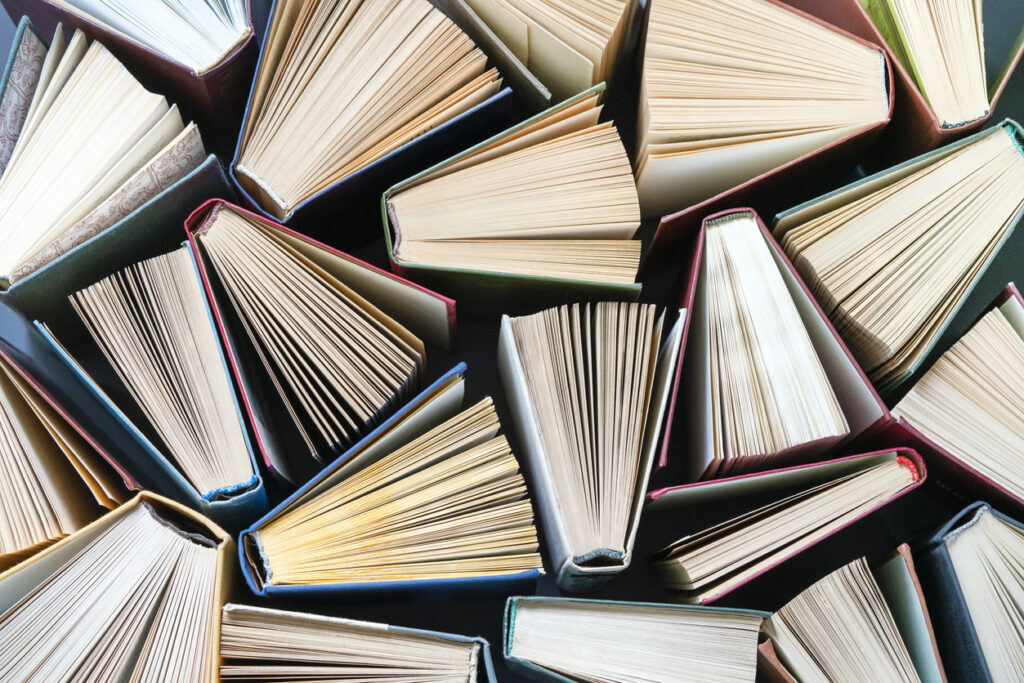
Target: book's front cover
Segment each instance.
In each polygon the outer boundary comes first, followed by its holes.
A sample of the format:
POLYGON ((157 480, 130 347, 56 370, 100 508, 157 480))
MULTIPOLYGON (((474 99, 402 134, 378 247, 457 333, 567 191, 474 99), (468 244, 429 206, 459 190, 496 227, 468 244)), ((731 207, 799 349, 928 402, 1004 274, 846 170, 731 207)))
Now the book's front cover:
POLYGON ((251 22, 248 34, 213 66, 199 73, 118 32, 94 22, 52 0, 0 0, 14 22, 24 15, 30 19, 42 35, 52 36, 58 24, 62 24, 66 31, 82 30, 89 39, 101 42, 148 89, 166 96, 199 125, 208 146, 219 154, 226 155, 231 151, 241 118, 242 107, 258 54, 257 42, 251 22))

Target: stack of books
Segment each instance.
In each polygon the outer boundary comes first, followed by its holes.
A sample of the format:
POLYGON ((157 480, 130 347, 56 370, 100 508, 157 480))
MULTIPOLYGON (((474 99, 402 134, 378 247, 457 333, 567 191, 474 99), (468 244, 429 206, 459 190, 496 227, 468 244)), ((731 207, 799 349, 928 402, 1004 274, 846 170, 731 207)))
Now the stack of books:
POLYGON ((1024 20, 1004 2, 968 0, 0 0, 11 17, 10 51, 0 86, 0 681, 507 681, 1024 681, 1024 298, 1017 289, 1024 213, 1024 127, 993 115, 997 102, 1020 102, 1011 74, 1024 51, 1024 20))

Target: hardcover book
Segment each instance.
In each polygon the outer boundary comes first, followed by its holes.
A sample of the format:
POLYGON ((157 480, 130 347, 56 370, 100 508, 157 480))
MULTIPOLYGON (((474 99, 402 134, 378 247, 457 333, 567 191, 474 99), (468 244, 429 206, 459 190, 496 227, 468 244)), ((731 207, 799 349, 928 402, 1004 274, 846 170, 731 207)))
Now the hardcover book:
POLYGON ((280 477, 298 486, 415 396, 425 368, 424 339, 449 350, 454 343, 455 302, 374 267, 222 200, 210 200, 194 211, 185 224, 190 244, 198 256, 199 270, 221 334, 266 466, 280 477), (308 362, 299 361, 290 350, 304 348, 308 362), (267 296, 274 304, 268 309, 261 303, 267 296))
POLYGON ((388 189, 381 200, 386 242, 392 269, 454 295, 461 303, 491 311, 495 305, 553 303, 594 299, 636 299, 642 286, 635 282, 642 243, 632 238, 641 221, 629 162, 612 122, 599 123, 604 84, 600 84, 388 189))
POLYGON ((691 234, 684 249, 684 285, 679 305, 690 311, 683 335, 684 356, 673 382, 672 406, 680 402, 689 407, 678 419, 674 441, 687 440, 687 459, 670 460, 665 446, 658 467, 667 467, 675 481, 688 481, 813 460, 849 436, 875 432, 887 423, 887 409, 759 217, 751 209, 735 209, 708 216, 691 234))
POLYGON ((87 39, 103 43, 146 88, 166 95, 182 107, 187 116, 198 122, 214 151, 227 155, 234 144, 245 98, 258 54, 257 39, 250 16, 249 0, 218 0, 200 3, 166 0, 126 3, 115 0, 0 0, 13 22, 27 16, 44 36, 53 35, 59 25, 83 32, 87 39))
POLYGON ((884 394, 894 391, 918 370, 1018 222, 1024 210, 1024 131, 1009 119, 1002 124, 849 185, 778 215, 772 231, 876 387, 884 394))
POLYGON ((761 575, 779 567, 789 559, 821 542, 921 485, 925 481, 926 471, 920 456, 911 449, 901 448, 845 457, 819 464, 798 466, 657 490, 649 494, 652 508, 679 508, 725 501, 730 496, 749 499, 756 495, 773 497, 771 502, 683 537, 657 554, 656 563, 667 587, 679 592, 681 598, 689 603, 706 604, 717 600, 761 575))
POLYGON ((577 591, 595 586, 629 567, 645 492, 669 409, 670 381, 675 374, 686 311, 681 310, 673 323, 651 305, 603 302, 595 304, 559 307, 528 316, 502 319, 498 348, 498 366, 544 524, 552 570, 561 589, 577 591))
POLYGON ((977 131, 987 123, 1024 52, 1024 23, 1015 15, 1008 21, 999 12, 1011 6, 999 0, 979 0, 967 6, 974 21, 932 18, 927 11, 929 4, 911 0, 782 0, 787 4, 884 48, 891 61, 894 79, 895 106, 891 122, 881 134, 871 154, 876 167, 883 167, 923 153, 977 131), (969 90, 975 106, 970 113, 945 115, 935 110, 941 99, 947 100, 969 90), (952 83, 952 77, 966 81, 967 86, 952 83), (958 75, 943 76, 945 68, 958 75), (921 72, 927 64, 928 76, 921 72))
POLYGON ((361 1, 353 5, 339 1, 277 0, 274 4, 230 170, 247 207, 286 225, 331 225, 321 236, 337 243, 367 238, 358 232, 359 220, 346 225, 342 234, 336 227, 340 216, 370 217, 376 210, 376 197, 392 184, 441 160, 453 149, 472 144, 509 125, 519 114, 519 104, 502 77, 511 62, 490 49, 496 39, 464 2, 416 0, 361 1))
POLYGON ((530 498, 489 397, 462 411, 465 365, 458 365, 239 536, 239 561, 248 586, 260 596, 349 596, 390 593, 431 599, 456 592, 460 597, 532 586, 543 572, 530 498))
POLYGON ((220 654, 221 658, 220 677, 222 681, 312 680, 324 682, 362 680, 401 683, 415 681, 425 683, 472 683, 496 680, 488 642, 484 639, 369 622, 231 603, 222 609, 220 654))
POLYGON ((931 538, 919 554, 917 564, 925 594, 933 615, 938 643, 951 680, 991 682, 1016 680, 1024 676, 1024 643, 1013 635, 1022 618, 1021 586, 1019 568, 1024 556, 1024 526, 990 507, 987 503, 976 502, 961 510, 931 538))
POLYGON ((503 646, 505 659, 513 669, 532 679, 566 683, 585 680, 630 681, 640 672, 651 681, 678 680, 712 682, 754 681, 757 671, 757 645, 760 626, 767 613, 748 610, 666 604, 540 597, 514 597, 508 599, 505 609, 503 646))
POLYGON ((0 675, 6 680, 68 680, 78 676, 100 680, 142 680, 209 681, 217 678, 220 613, 232 575, 229 563, 233 541, 223 530, 190 509, 145 491, 86 527, 0 575, 0 675))

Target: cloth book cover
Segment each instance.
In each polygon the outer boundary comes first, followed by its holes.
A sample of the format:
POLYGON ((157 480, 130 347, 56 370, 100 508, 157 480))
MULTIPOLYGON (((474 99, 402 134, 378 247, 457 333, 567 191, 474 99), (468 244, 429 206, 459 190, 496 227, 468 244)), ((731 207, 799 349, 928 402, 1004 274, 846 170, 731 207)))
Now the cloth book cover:
POLYGON ((26 16, 20 18, 12 42, 12 48, 0 80, 0 154, 0 176, 7 166, 29 111, 33 95, 39 82, 47 50, 46 40, 36 30, 26 16))
MULTIPOLYGON (((212 629, 209 636, 215 644, 220 642, 220 610, 231 588, 233 573, 230 563, 234 543, 232 537, 217 525, 186 506, 148 491, 142 491, 130 500, 78 531, 0 574, 0 613, 4 613, 14 605, 40 588, 54 572, 83 551, 107 529, 141 506, 147 506, 155 516, 182 535, 192 536, 216 547, 216 576, 211 606, 217 617, 211 619, 212 629)), ((212 660, 209 667, 215 672, 219 667, 218 647, 211 649, 212 660)))
MULTIPOLYGON (((661 218, 645 256, 641 273, 652 272, 673 266, 676 255, 687 237, 706 216, 737 206, 761 206, 766 202, 779 202, 783 197, 791 201, 799 201, 815 190, 822 191, 831 186, 843 171, 853 167, 861 156, 875 145, 880 133, 885 129, 892 116, 897 94, 893 86, 893 61, 886 55, 886 86, 888 94, 889 107, 886 119, 786 163, 690 207, 685 207, 661 218)), ((864 38, 841 24, 833 25, 800 8, 795 11, 845 36, 883 52, 879 42, 864 38)), ((777 4, 793 5, 782 0, 771 0, 777 4)))
MULTIPOLYGON (((278 231, 305 255, 418 336, 446 350, 451 350, 455 345, 456 323, 455 301, 389 273, 221 199, 210 199, 197 208, 185 220, 185 228, 193 253, 199 254, 196 238, 216 217, 217 212, 224 207, 265 223, 278 231)), ((256 444, 265 467, 277 477, 288 481, 288 452, 297 444, 274 428, 273 416, 280 407, 269 380, 257 381, 266 374, 262 362, 248 350, 249 341, 221 287, 203 258, 198 258, 198 266, 218 330, 227 349, 227 357, 236 382, 241 390, 244 407, 255 434, 256 444)))
POLYGON ((241 106, 249 87, 258 52, 257 40, 250 17, 248 32, 212 66, 198 72, 159 53, 122 33, 94 21, 65 6, 58 0, 0 0, 12 20, 16 22, 23 16, 28 17, 42 35, 52 36, 58 24, 62 24, 69 33, 80 28, 90 40, 102 42, 132 73, 148 89, 166 95, 181 107, 185 115, 193 119, 200 126, 208 145, 221 154, 230 153, 242 113, 241 106))
MULTIPOLYGON (((922 683, 945 683, 946 677, 928 608, 909 545, 904 542, 885 558, 873 566, 872 572, 895 621, 896 625, 922 683)), ((758 646, 758 671, 771 683, 797 683, 779 659, 771 640, 766 639, 758 646)))
POLYGON ((603 95, 605 84, 599 84, 582 93, 471 146, 459 145, 452 148, 465 150, 433 165, 392 186, 383 193, 380 204, 385 242, 392 271, 413 278, 429 286, 452 292, 457 300, 476 309, 491 310, 497 301, 514 311, 525 306, 535 310, 539 306, 591 300, 636 300, 641 293, 642 283, 616 284, 528 275, 500 273, 489 271, 406 264, 396 257, 395 248, 400 237, 400 227, 396 223, 387 203, 391 195, 414 183, 436 169, 455 163, 479 150, 530 126, 556 110, 566 108, 597 93, 603 95))
POLYGON ((509 316, 502 317, 498 347, 498 368, 506 393, 521 451, 527 463, 532 486, 546 534, 549 560, 558 585, 563 589, 575 591, 594 588, 629 567, 648 481, 656 456, 666 456, 663 441, 657 437, 670 426, 666 417, 671 414, 672 383, 676 375, 680 359, 683 330, 688 318, 686 310, 680 310, 675 322, 665 336, 664 346, 660 351, 652 386, 651 405, 648 412, 644 445, 632 503, 629 532, 626 540, 624 556, 614 551, 595 549, 592 554, 601 561, 587 565, 588 558, 574 557, 569 548, 564 524, 555 502, 558 494, 551 476, 526 382, 522 356, 517 348, 509 316))
MULTIPOLYGON (((704 246, 706 226, 717 218, 742 213, 751 214, 755 219, 782 275, 849 424, 850 439, 858 434, 875 432, 885 426, 888 413, 884 404, 785 254, 755 212, 748 208, 736 208, 709 215, 699 223, 691 225, 679 252, 683 255, 683 287, 679 302, 689 313, 683 333, 683 362, 679 364, 673 384, 672 406, 682 399, 690 408, 677 419, 674 434, 666 433, 658 468, 669 466, 667 439, 671 436, 679 443, 687 442, 690 448, 708 454, 712 446, 708 439, 710 414, 710 385, 699 380, 707 371, 708 331, 704 320, 707 308, 704 286, 704 246)), ((814 441, 791 448, 779 456, 788 462, 802 462, 821 454, 821 448, 814 441)))
POLYGON ((979 501, 968 505, 937 531, 917 554, 917 567, 933 618, 936 636, 950 679, 956 681, 992 682, 993 678, 989 670, 963 593, 947 545, 956 535, 976 522, 980 516, 989 513, 1004 522, 1019 528, 1024 528, 1021 523, 991 508, 988 503, 979 501))
POLYGON ((503 619, 503 653, 506 663, 515 671, 532 680, 565 683, 572 683, 577 679, 569 678, 555 671, 518 657, 511 656, 510 651, 513 639, 516 610, 520 604, 533 601, 538 602, 557 602, 571 604, 610 604, 627 606, 669 608, 683 612, 716 612, 726 614, 742 614, 765 618, 769 616, 767 612, 745 609, 656 603, 628 602, 557 597, 546 597, 512 596, 507 599, 503 619))
MULTIPOLYGON (((777 214, 772 229, 773 234, 780 238, 792 227, 806 222, 828 212, 840 205, 847 204, 883 187, 892 185, 935 160, 951 153, 989 133, 987 129, 864 178, 777 214)), ((922 365, 936 348, 943 348, 951 344, 953 340, 948 339, 949 324, 958 314, 987 269, 1016 228, 1024 214, 1024 208, 1015 217, 1003 237, 964 294, 959 303, 950 313, 942 330, 934 336, 931 344, 920 353, 916 362, 901 376, 892 381, 893 390, 919 374, 923 369, 922 365)), ((1015 121, 1007 119, 997 125, 1004 128, 1019 142, 1024 141, 1024 129, 1015 121)))
POLYGON ((986 71, 991 106, 985 116, 959 125, 943 126, 903 64, 895 58, 892 50, 869 16, 861 0, 781 0, 787 4, 815 16, 867 41, 883 47, 889 58, 893 68, 895 105, 890 123, 882 133, 872 151, 876 169, 923 153, 976 131, 988 122, 1006 85, 1024 52, 1024 24, 991 20, 997 13, 999 6, 1008 6, 1007 0, 985 0, 981 2, 986 71))
POLYGON ((238 543, 238 553, 242 574, 251 590, 258 595, 269 597, 355 597, 388 593, 394 595, 434 599, 452 595, 462 598, 468 595, 487 594, 531 588, 543 572, 533 569, 513 574, 467 578, 433 579, 405 581, 377 581, 316 585, 275 585, 265 580, 266 563, 253 536, 265 524, 308 494, 335 482, 340 469, 367 447, 381 449, 406 442, 460 411, 464 395, 464 383, 449 380, 464 377, 466 366, 460 363, 443 375, 400 410, 263 517, 240 533, 238 543))
MULTIPOLYGON (((658 489, 648 493, 647 507, 653 509, 679 509, 697 506, 710 511, 712 505, 732 499, 745 499, 768 494, 774 491, 791 492, 796 489, 803 490, 852 474, 893 459, 904 458, 903 462, 915 472, 915 479, 911 485, 880 505, 840 527, 821 539, 816 545, 830 538, 922 485, 928 476, 925 464, 917 452, 909 448, 897 448, 888 450, 852 455, 814 464, 800 465, 761 472, 658 489)), ((748 577, 744 583, 736 586, 735 590, 780 567, 798 553, 792 552, 778 562, 748 577)), ((814 545, 797 551, 810 552, 814 545)))
MULTIPOLYGON (((522 110, 542 106, 551 96, 527 85, 531 80, 514 74, 526 74, 525 70, 462 0, 432 0, 433 4, 461 28, 498 68, 502 77, 528 88, 520 99, 507 83, 494 95, 454 118, 434 128, 336 182, 295 206, 281 222, 290 226, 329 225, 329 230, 318 236, 337 236, 340 217, 369 217, 375 214, 377 197, 390 185, 445 158, 450 152, 483 139, 510 125, 521 115, 522 110)), ((229 172, 245 207, 269 219, 274 219, 238 181, 235 168, 243 140, 245 123, 250 113, 256 82, 254 77, 249 93, 229 172)), ((373 234, 371 229, 362 234, 355 221, 346 220, 341 226, 348 234, 345 242, 365 241, 373 234)), ((268 19, 268 33, 279 4, 275 0, 268 19)), ((259 73, 262 63, 268 57, 262 49, 255 71, 259 73)))

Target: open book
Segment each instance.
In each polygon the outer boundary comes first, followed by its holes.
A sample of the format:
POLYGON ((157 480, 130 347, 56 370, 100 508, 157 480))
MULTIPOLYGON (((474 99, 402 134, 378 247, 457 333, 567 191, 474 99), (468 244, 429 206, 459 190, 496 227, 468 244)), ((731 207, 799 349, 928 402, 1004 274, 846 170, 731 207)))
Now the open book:
POLYGON ((219 619, 232 540, 224 531, 189 509, 150 493, 142 493, 92 524, 0 576, 0 678, 7 680, 75 680, 204 681, 215 680, 217 671, 219 619))
POLYGON ((1024 137, 1016 123, 1006 123, 853 184, 782 214, 773 230, 807 284, 872 381, 883 391, 890 391, 916 370, 1017 222, 1024 207, 1024 137))
POLYGON ((532 678, 557 681, 693 681, 726 683, 755 680, 758 636, 764 613, 746 610, 664 604, 538 597, 510 597, 506 603, 504 633, 504 655, 511 666, 532 678))
POLYGON ((255 362, 249 365, 273 394, 280 409, 270 420, 291 436, 289 465, 278 465, 284 476, 301 482, 345 450, 414 395, 425 368, 425 352, 423 342, 355 290, 368 276, 348 269, 339 259, 278 226, 219 202, 192 231, 205 278, 211 282, 223 326, 225 317, 236 356, 240 349, 255 362))
POLYGON ((640 1, 632 0, 606 0, 602 2, 563 2, 552 0, 466 0, 468 4, 512 52, 551 92, 555 102, 571 97, 601 82, 607 82, 620 62, 633 25, 639 18, 640 1))
POLYGON ((865 9, 896 57, 906 70, 944 128, 954 128, 987 116, 991 107, 986 70, 985 35, 981 0, 936 4, 927 0, 862 0, 865 9))
POLYGON ((1020 626, 1024 618, 1024 588, 1020 576, 1020 568, 1024 560, 1024 526, 1018 521, 1005 516, 980 501, 969 506, 952 518, 928 543, 918 562, 924 588, 930 604, 944 613, 945 618, 936 622, 938 640, 951 680, 990 681, 1014 681, 1024 679, 1024 640, 1020 635, 1020 626))
POLYGON ((886 122, 889 115, 886 57, 880 50, 771 0, 739 0, 725 4, 716 0, 660 0, 651 4, 644 57, 640 108, 637 183, 644 217, 662 216, 718 194, 819 149, 886 122))
POLYGON ((319 615, 228 603, 222 609, 220 653, 223 662, 220 668, 220 679, 224 681, 309 680, 321 681, 372 681, 382 683, 474 683, 485 678, 478 676, 478 670, 490 671, 489 648, 486 640, 455 635, 319 615))
POLYGON ((1024 403, 1024 304, 1017 294, 987 313, 928 369, 891 411, 894 417, 906 419, 914 428, 949 454, 1007 491, 1019 500, 1024 502, 1024 462, 1020 459, 1024 449, 1024 418, 1019 409, 1024 403))
POLYGON ((599 123, 602 84, 387 190, 385 201, 390 256, 395 266, 441 282, 456 280, 459 300, 481 285, 490 294, 509 294, 513 286, 543 278, 549 292, 558 281, 611 287, 635 298, 640 286, 634 286, 640 255, 640 240, 631 240, 641 221, 628 158, 612 122, 599 123))
MULTIPOLYGON (((94 342, 136 405, 129 412, 139 412, 157 435, 171 461, 197 493, 210 502, 227 500, 259 488, 261 484, 242 416, 191 251, 186 246, 169 253, 145 260, 108 277, 70 296, 71 303, 94 342)), ((255 512, 267 508, 264 495, 255 512)))
MULTIPOLYGON (((17 139, 0 180, 0 215, 4 215, 4 228, 0 230, 0 284, 9 285, 110 227, 197 168, 207 156, 196 125, 184 124, 176 107, 169 105, 164 97, 147 91, 100 42, 89 44, 84 34, 77 30, 67 44, 59 25, 36 78, 27 80, 28 93, 17 88, 4 87, 0 109, 8 98, 29 99, 23 120, 13 119, 15 128, 5 133, 17 139)), ((19 31, 20 44, 40 44, 31 28, 19 31)), ((26 49, 16 44, 14 50, 26 49)))
POLYGON ((908 549, 904 545, 894 556, 872 571, 863 557, 832 572, 809 587, 764 621, 764 630, 770 639, 773 650, 787 673, 799 681, 851 680, 944 683, 945 677, 930 632, 928 613, 918 589, 908 549))
POLYGON ((751 211, 738 211, 705 220, 703 258, 697 278, 688 363, 684 376, 693 402, 691 434, 694 438, 696 462, 690 477, 712 478, 769 466, 798 452, 809 454, 824 452, 844 438, 850 431, 844 412, 851 403, 846 390, 841 403, 832 382, 845 388, 851 383, 838 379, 843 375, 834 368, 846 359, 833 348, 835 341, 821 331, 821 322, 806 319, 817 316, 789 272, 751 211), (829 365, 827 372, 821 356, 825 356, 829 365))
POLYGON ((78 530, 98 516, 101 507, 112 509, 126 499, 126 491, 120 477, 42 396, 33 386, 2 358, 0 358, 0 498, 5 502, 0 508, 0 569, 7 568, 52 543, 78 530))
POLYGON ((681 592, 683 601, 702 604, 713 601, 871 512, 887 504, 923 482, 924 468, 916 453, 908 448, 853 456, 817 465, 779 470, 669 489, 658 493, 658 497, 681 505, 691 501, 723 500, 729 493, 786 492, 770 503, 682 538, 658 554, 656 564, 668 587, 681 592))
POLYGON ((236 180, 261 209, 279 220, 289 219, 297 207, 338 182, 389 155, 415 139, 466 114, 499 93, 502 84, 497 70, 487 68, 487 57, 461 28, 427 0, 330 0, 323 2, 279 0, 274 8, 233 165, 236 180))
POLYGON ((240 535, 242 572, 254 592, 268 594, 380 591, 390 589, 422 590, 450 585, 461 592, 475 585, 485 588, 535 581, 542 568, 531 502, 516 460, 500 430, 501 424, 489 397, 458 413, 465 387, 460 368, 445 375, 394 417, 240 535))
POLYGON ((128 3, 117 0, 53 0, 56 4, 140 43, 153 50, 198 72, 207 71, 251 34, 248 17, 247 0, 150 0, 143 2, 128 3))
POLYGON ((609 578, 629 566, 645 490, 666 413, 686 315, 682 310, 663 341, 664 313, 658 315, 653 305, 602 302, 594 304, 563 306, 527 316, 502 319, 497 360, 545 526, 554 571, 561 589, 579 589, 609 578))

